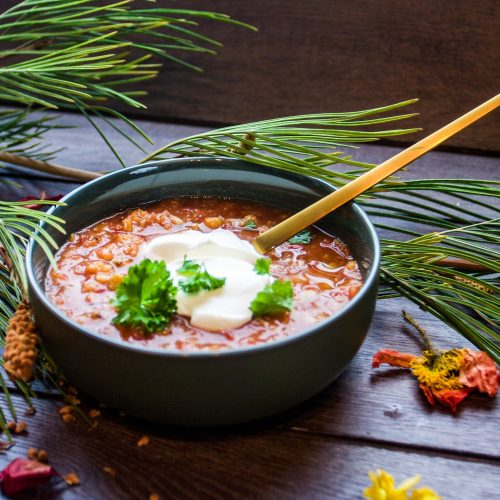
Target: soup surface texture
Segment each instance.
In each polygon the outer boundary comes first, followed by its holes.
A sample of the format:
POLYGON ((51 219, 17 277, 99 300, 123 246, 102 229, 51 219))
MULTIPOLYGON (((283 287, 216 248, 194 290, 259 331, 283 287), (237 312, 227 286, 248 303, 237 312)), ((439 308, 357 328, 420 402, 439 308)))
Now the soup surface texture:
POLYGON ((74 234, 56 255, 57 268, 50 268, 46 278, 46 292, 52 302, 70 318, 90 330, 131 343, 177 351, 218 351, 265 343, 297 333, 330 316, 340 309, 357 294, 362 284, 362 278, 357 264, 346 245, 336 237, 328 235, 315 228, 308 230, 312 238, 307 242, 285 242, 269 253, 271 275, 277 279, 291 281, 293 288, 293 311, 282 314, 255 318, 240 327, 217 332, 209 332, 191 325, 188 318, 176 315, 163 331, 146 335, 140 328, 116 326, 111 323, 117 312, 110 302, 129 267, 140 262, 142 250, 153 238, 170 233, 189 230, 208 232, 218 229, 230 230, 242 239, 249 240, 288 217, 288 213, 266 205, 246 201, 209 198, 179 198, 167 200, 112 216, 74 234))

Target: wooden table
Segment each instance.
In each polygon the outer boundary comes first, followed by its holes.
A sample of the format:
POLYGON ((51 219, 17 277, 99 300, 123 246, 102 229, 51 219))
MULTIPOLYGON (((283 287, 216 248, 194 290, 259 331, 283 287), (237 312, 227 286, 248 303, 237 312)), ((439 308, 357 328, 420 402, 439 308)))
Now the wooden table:
MULTIPOLYGON (((473 500, 498 498, 500 487, 500 445, 498 437, 500 408, 497 400, 475 394, 465 401, 456 415, 442 407, 431 408, 418 390, 416 380, 406 371, 385 368, 371 370, 371 357, 382 346, 418 354, 420 346, 414 334, 405 328, 399 311, 406 307, 428 331, 439 347, 446 348, 470 345, 464 339, 405 300, 391 299, 379 302, 367 340, 347 370, 335 383, 313 399, 286 413, 260 422, 223 429, 183 429, 153 425, 122 416, 111 410, 103 410, 96 427, 90 431, 83 421, 67 424, 61 420, 57 410, 63 405, 53 392, 37 383, 36 416, 24 416, 26 406, 21 396, 14 393, 14 402, 20 416, 28 425, 28 434, 16 436, 15 446, 0 456, 2 469, 12 458, 25 456, 29 446, 48 450, 50 463, 61 473, 76 471, 81 479, 81 487, 69 488, 62 484, 50 491, 40 491, 40 497, 109 499, 120 498, 146 498, 154 492, 163 498, 313 498, 358 499, 368 484, 367 471, 382 468, 395 475, 398 481, 418 473, 423 476, 423 481, 447 499, 473 500), (139 448, 136 443, 143 434, 150 437, 150 444, 139 448), (116 472, 115 477, 104 470, 107 466, 116 472)), ((98 170, 116 169, 116 162, 90 128, 76 115, 66 115, 62 121, 82 124, 81 130, 63 129, 48 134, 54 147, 68 147, 58 157, 58 163, 98 170)), ((499 158, 440 152, 433 152, 415 163, 411 170, 421 176, 450 176, 498 179, 499 158)), ((41 189, 52 195, 70 191, 76 184, 23 170, 10 168, 2 171, 2 177, 19 182, 22 188, 0 184, 0 199, 18 199, 29 194, 37 196, 41 189)), ((143 122, 143 126, 159 145, 202 129, 200 127, 143 122)), ((395 153, 399 147, 364 145, 356 157, 378 163, 395 153)), ((129 164, 134 164, 142 155, 117 137, 116 141, 129 164)), ((97 403, 85 400, 86 409, 96 407, 97 403)))

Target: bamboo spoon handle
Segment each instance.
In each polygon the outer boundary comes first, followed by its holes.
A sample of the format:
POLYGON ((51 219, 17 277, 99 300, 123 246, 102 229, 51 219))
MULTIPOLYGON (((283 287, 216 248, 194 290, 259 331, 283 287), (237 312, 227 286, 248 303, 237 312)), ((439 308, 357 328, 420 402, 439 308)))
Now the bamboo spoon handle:
POLYGON ((447 139, 493 110, 500 105, 500 93, 492 98, 438 130, 369 171, 294 215, 263 233, 251 242, 259 253, 263 254, 315 222, 342 205, 351 200, 437 146, 447 139))

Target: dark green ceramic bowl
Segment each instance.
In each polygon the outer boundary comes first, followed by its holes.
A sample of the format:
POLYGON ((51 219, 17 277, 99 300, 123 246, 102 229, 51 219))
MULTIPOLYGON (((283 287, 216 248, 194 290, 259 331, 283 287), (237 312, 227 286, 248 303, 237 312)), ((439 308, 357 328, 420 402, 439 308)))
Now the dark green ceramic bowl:
MULTIPOLYGON (((365 281, 361 290, 345 308, 324 321, 294 336, 263 345, 216 353, 197 352, 189 354, 141 347, 101 336, 83 328, 66 317, 49 301, 44 292, 44 279, 50 262, 38 244, 32 240, 27 251, 27 266, 30 299, 44 344, 65 375, 79 388, 100 401, 131 415, 158 422, 186 425, 214 425, 238 423, 264 417, 292 407, 317 393, 333 382, 354 357, 365 337, 374 311, 380 254, 377 237, 372 225, 362 210, 354 204, 349 204, 321 220, 318 226, 346 241, 361 266, 365 281)), ((295 212, 331 192, 333 188, 326 183, 303 176, 262 167, 233 159, 195 158, 155 162, 118 171, 93 181, 73 191, 63 199, 67 206, 55 207, 51 212, 65 220, 68 234, 125 209, 171 197, 186 196, 228 197, 265 203, 295 212)), ((46 226, 59 245, 63 244, 66 237, 46 226)))

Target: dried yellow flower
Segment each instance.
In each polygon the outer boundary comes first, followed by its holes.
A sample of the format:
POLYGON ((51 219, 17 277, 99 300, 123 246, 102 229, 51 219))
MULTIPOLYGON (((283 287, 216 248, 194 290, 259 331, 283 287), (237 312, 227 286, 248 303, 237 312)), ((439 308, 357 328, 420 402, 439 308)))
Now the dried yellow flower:
POLYGON ((365 498, 369 500, 441 500, 440 496, 428 487, 424 487, 417 489, 413 489, 422 478, 418 475, 414 476, 403 481, 400 485, 396 486, 394 477, 390 474, 382 469, 378 469, 376 473, 372 471, 368 472, 373 485, 366 488, 363 493, 365 498))

